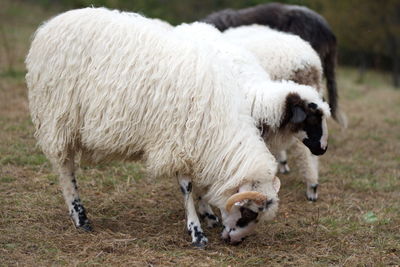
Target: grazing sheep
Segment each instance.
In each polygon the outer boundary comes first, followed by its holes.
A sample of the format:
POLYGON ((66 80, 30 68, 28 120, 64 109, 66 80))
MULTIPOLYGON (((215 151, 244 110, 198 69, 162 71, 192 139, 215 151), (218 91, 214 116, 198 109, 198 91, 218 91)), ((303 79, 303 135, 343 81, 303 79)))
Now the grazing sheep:
MULTIPOLYGON (((36 129, 35 136, 45 154, 58 172, 62 191, 71 216, 76 226, 90 231, 91 227, 78 193, 75 175, 75 160, 84 159, 88 162, 116 160, 143 160, 152 176, 176 175, 184 197, 187 214, 187 228, 195 246, 204 246, 208 241, 203 232, 193 204, 192 187, 204 192, 204 200, 221 210, 224 227, 223 237, 233 243, 237 243, 252 232, 258 221, 275 216, 278 206, 279 179, 275 177, 277 163, 262 140, 244 96, 242 86, 257 86, 257 81, 248 80, 242 72, 250 71, 256 60, 249 52, 243 50, 244 64, 238 49, 239 62, 233 61, 230 55, 223 53, 211 43, 198 41, 203 37, 194 32, 167 31, 158 23, 133 13, 123 13, 102 8, 85 8, 64 13, 43 24, 35 34, 26 60, 27 72, 26 79, 29 90, 29 104, 32 120, 36 129)), ((293 114, 287 113, 285 118, 289 120, 293 114)))
MULTIPOLYGON (((230 42, 243 47, 253 53, 258 59, 261 65, 267 72, 273 80, 290 80, 300 84, 308 85, 318 90, 322 96, 322 69, 321 62, 318 55, 308 42, 295 35, 274 30, 266 26, 258 25, 252 25, 250 26, 243 26, 229 29, 223 33, 224 38, 230 42)), ((296 147, 295 151, 299 160, 300 171, 307 184, 307 188, 306 192, 308 200, 313 201, 317 201, 318 171, 318 158, 310 153, 304 145, 296 141, 290 136, 287 140, 281 135, 265 135, 265 141, 277 159, 279 165, 278 169, 282 173, 288 172, 287 157, 285 149, 294 144, 296 147)))
POLYGON ((333 118, 343 127, 347 126, 346 116, 339 110, 338 103, 338 95, 335 75, 337 42, 335 36, 326 20, 319 14, 305 7, 293 5, 288 5, 277 3, 269 3, 267 4, 262 4, 252 7, 239 10, 227 9, 213 13, 200 21, 215 25, 221 32, 227 29, 246 25, 257 24, 269 26, 280 31, 289 32, 297 35, 310 43, 320 56, 326 80, 328 92, 328 98, 333 118))
MULTIPOLYGON (((322 99, 319 93, 313 87, 296 84, 290 81, 272 81, 262 67, 258 64, 254 64, 258 60, 251 54, 243 59, 244 51, 238 52, 242 49, 233 42, 226 43, 226 37, 218 33, 214 28, 203 23, 195 23, 176 27, 174 31, 188 34, 196 32, 200 42, 213 44, 220 49, 220 56, 224 56, 236 63, 236 67, 241 75, 237 77, 242 81, 247 104, 251 111, 251 115, 255 119, 264 139, 269 147, 282 149, 288 147, 294 143, 300 143, 296 146, 303 148, 299 153, 303 160, 302 164, 307 165, 302 169, 311 172, 318 168, 310 164, 315 164, 309 150, 316 155, 321 155, 326 151, 328 134, 326 120, 330 115, 329 106, 322 99)), ((209 227, 215 226, 219 221, 200 192, 199 210, 200 216, 205 219, 209 227)), ((317 175, 305 175, 307 184, 307 196, 316 195, 316 185, 318 181, 318 172, 317 175)))

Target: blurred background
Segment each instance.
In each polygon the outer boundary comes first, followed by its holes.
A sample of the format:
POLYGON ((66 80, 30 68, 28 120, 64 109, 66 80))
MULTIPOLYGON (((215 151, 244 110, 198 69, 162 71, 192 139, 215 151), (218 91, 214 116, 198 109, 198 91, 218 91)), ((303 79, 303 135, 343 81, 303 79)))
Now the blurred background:
MULTIPOLYGON (((366 70, 371 69, 385 71, 393 86, 399 88, 400 82, 400 0, 395 0, 284 0, 279 2, 306 6, 316 11, 325 17, 331 26, 338 39, 339 49, 339 65, 356 67, 358 71, 357 81, 361 82, 365 81, 366 70)), ((31 20, 32 28, 43 19, 69 9, 90 6, 103 6, 142 13, 147 16, 163 19, 175 25, 184 22, 191 22, 202 18, 212 12, 226 8, 238 9, 273 1, 263 0, 168 0, 17 0, 13 1, 7 0, 0 0, 1 5, 0 16, 1 20, 7 20, 8 23, 0 23, 0 29, 1 49, 6 51, 7 58, 0 58, 3 71, 12 72, 21 71, 16 62, 12 62, 15 58, 13 46, 16 32, 6 28, 11 22, 18 28, 21 15, 25 17, 34 16, 31 20)))

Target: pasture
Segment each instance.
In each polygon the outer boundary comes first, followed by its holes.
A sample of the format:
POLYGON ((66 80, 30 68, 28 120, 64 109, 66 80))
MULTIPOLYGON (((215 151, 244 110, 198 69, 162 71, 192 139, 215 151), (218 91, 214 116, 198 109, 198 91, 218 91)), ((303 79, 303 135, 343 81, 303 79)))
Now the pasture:
POLYGON ((348 68, 339 68, 338 75, 340 102, 349 119, 349 128, 343 131, 333 120, 329 121, 330 140, 328 152, 321 157, 319 201, 312 203, 306 202, 305 188, 289 155, 290 174, 281 176, 280 207, 278 215, 274 220, 259 227, 257 233, 238 246, 226 245, 219 236, 222 229, 205 229, 210 244, 203 251, 193 248, 185 229, 185 218, 182 195, 174 178, 148 178, 140 164, 116 162, 97 166, 81 166, 77 178, 83 202, 94 227, 94 232, 86 233, 76 230, 69 218, 56 176, 46 158, 36 146, 28 109, 27 91, 24 79, 25 71, 23 62, 30 42, 30 37, 41 21, 53 15, 56 11, 45 11, 29 5, 19 6, 18 2, 2 1, 4 7, 0 14, 0 221, 0 266, 57 266, 61 265, 74 266, 98 265, 137 266, 273 266, 281 265, 310 266, 400 266, 400 91, 391 87, 388 74, 368 71, 363 84, 357 83, 357 70, 348 68))

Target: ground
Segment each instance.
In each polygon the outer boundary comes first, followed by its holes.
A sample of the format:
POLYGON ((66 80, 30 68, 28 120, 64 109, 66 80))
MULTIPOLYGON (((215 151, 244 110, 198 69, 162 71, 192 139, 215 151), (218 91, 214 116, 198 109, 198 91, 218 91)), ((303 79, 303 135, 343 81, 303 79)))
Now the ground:
POLYGON ((400 265, 400 91, 390 87, 388 75, 369 71, 363 84, 356 83, 357 73, 354 69, 340 68, 338 72, 341 105, 349 118, 349 129, 343 130, 333 121, 329 122, 330 138, 328 151, 321 159, 321 175, 320 198, 315 204, 307 202, 305 196, 305 185, 299 180, 295 165, 291 164, 292 172, 288 175, 281 175, 280 208, 277 218, 260 226, 256 233, 239 246, 231 246, 222 242, 219 236, 221 229, 205 229, 210 241, 208 247, 203 250, 193 248, 185 229, 185 220, 182 197, 175 180, 171 178, 154 179, 146 177, 144 170, 139 164, 118 162, 99 166, 83 166, 78 174, 78 182, 83 200, 95 230, 91 233, 79 232, 73 225, 68 216, 56 176, 47 160, 36 145, 33 135, 34 130, 29 115, 23 61, 29 45, 29 37, 40 22, 51 13, 32 6, 21 8, 15 2, 8 1, 0 17, 0 206, 0 266, 24 265, 28 266, 79 265, 180 266, 272 266, 280 265, 313 266, 383 266, 400 265))

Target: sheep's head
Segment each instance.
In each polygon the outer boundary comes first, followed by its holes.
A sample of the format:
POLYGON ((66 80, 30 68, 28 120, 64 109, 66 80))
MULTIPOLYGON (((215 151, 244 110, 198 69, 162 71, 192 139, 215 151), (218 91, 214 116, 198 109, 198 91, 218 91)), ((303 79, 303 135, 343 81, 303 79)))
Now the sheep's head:
POLYGON ((253 232, 256 226, 259 221, 273 218, 278 208, 278 200, 277 196, 280 186, 280 181, 278 177, 273 178, 272 188, 268 195, 257 191, 247 191, 249 190, 253 190, 265 188, 265 185, 254 185, 246 184, 240 187, 237 193, 230 196, 226 203, 225 209, 221 209, 222 221, 224 228, 222 234, 222 239, 235 245, 240 243, 253 232))
POLYGON ((319 99, 312 101, 303 99, 296 93, 291 93, 286 96, 286 101, 284 117, 282 121, 281 128, 286 128, 291 132, 301 141, 307 146, 314 155, 321 155, 326 152, 328 145, 327 143, 328 139, 327 119, 330 115, 328 104, 319 99))

